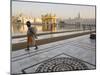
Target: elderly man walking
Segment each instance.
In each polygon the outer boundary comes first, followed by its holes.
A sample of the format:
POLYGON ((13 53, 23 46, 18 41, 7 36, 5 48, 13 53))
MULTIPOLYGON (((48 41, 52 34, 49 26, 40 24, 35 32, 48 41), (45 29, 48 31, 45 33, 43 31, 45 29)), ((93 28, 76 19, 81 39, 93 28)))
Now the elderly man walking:
POLYGON ((35 49, 38 49, 36 42, 37 37, 36 32, 37 31, 36 27, 31 27, 31 22, 29 21, 27 21, 26 24, 28 28, 27 33, 27 49, 25 50, 30 50, 29 47, 33 45, 35 46, 35 49))

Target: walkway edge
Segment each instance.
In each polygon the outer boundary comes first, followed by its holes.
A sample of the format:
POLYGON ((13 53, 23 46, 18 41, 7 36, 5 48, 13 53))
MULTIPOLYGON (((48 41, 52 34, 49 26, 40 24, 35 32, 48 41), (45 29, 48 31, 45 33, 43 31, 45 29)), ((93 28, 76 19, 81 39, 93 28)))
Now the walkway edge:
MULTIPOLYGON (((58 41, 66 39, 73 38, 79 36, 85 35, 90 33, 90 31, 86 31, 88 32, 81 32, 80 34, 80 32, 68 35, 60 36, 50 38, 42 39, 36 41, 38 45, 41 45, 49 43, 58 41)), ((27 42, 20 42, 22 43, 12 44, 12 48, 11 46, 12 50, 13 51, 14 51, 22 49, 27 47, 27 42)), ((91 33, 92 33, 96 31, 92 31, 91 33)))

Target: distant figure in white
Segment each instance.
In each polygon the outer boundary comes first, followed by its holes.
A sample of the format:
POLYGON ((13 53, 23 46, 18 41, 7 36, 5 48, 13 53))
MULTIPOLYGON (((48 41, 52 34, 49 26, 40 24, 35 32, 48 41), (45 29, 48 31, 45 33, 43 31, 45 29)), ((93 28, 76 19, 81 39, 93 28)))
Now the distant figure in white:
POLYGON ((29 47, 33 45, 34 45, 35 49, 38 49, 36 42, 37 36, 36 34, 37 30, 35 26, 33 27, 31 27, 31 22, 29 21, 27 21, 26 24, 28 28, 27 33, 27 49, 25 50, 30 50, 29 47))

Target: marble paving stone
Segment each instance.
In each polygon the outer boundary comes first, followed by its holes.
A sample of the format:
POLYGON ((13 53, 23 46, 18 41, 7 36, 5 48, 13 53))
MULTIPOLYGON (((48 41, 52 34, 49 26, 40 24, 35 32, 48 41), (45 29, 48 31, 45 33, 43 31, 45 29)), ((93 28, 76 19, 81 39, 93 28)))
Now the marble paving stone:
POLYGON ((59 54, 54 57, 52 57, 52 58, 41 62, 37 64, 35 64, 24 69, 23 68, 25 74, 26 73, 32 73, 45 72, 50 72, 61 71, 65 71, 78 70, 82 70, 95 69, 95 66, 83 61, 73 57, 71 57, 64 53, 60 53, 62 54, 59 54), (70 61, 67 60, 70 59, 70 58, 78 61, 80 63, 76 63, 73 61, 68 60, 70 61), (81 63, 86 67, 80 67, 83 65, 78 65, 81 63), (70 68, 68 65, 72 64, 73 63, 74 63, 73 66, 70 66, 70 68), (69 69, 68 67, 67 69, 65 66, 69 67, 69 69), (75 69, 71 68, 71 67, 75 67, 73 68, 75 69), (64 63, 65 58, 66 60, 64 63), (62 65, 63 64, 65 65, 62 65), (62 66, 59 66, 60 65, 62 66), (78 67, 80 68, 77 68, 78 67))
POLYGON ((97 68, 94 66, 96 66, 95 59, 96 61, 95 54, 96 50, 95 49, 95 40, 91 40, 89 37, 89 35, 85 35, 83 36, 77 37, 65 40, 60 41, 47 44, 43 45, 40 45, 38 50, 36 51, 35 52, 34 47, 32 47, 30 52, 26 52, 25 49, 20 50, 16 51, 13 51, 12 53, 11 66, 12 70, 11 72, 16 74, 19 73, 23 73, 22 70, 30 66, 37 64, 34 68, 32 67, 33 68, 28 68, 28 69, 24 71, 28 73, 30 73, 31 71, 32 73, 37 71, 35 70, 40 66, 38 65, 42 63, 39 62, 42 62, 46 60, 50 59, 56 56, 59 57, 63 56, 73 58, 82 60, 83 63, 87 65, 89 69, 93 69, 97 68), (57 56, 58 55, 60 56, 57 56))

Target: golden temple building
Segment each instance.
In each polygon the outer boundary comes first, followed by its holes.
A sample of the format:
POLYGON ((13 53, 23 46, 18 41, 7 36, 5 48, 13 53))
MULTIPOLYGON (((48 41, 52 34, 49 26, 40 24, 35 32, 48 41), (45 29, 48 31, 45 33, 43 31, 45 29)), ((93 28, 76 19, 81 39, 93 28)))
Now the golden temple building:
POLYGON ((47 14, 45 15, 41 15, 42 19, 42 25, 43 23, 42 30, 45 31, 56 31, 56 15, 47 14))

